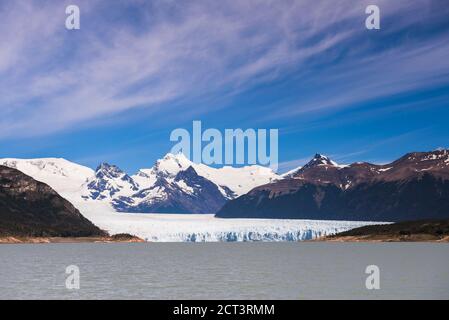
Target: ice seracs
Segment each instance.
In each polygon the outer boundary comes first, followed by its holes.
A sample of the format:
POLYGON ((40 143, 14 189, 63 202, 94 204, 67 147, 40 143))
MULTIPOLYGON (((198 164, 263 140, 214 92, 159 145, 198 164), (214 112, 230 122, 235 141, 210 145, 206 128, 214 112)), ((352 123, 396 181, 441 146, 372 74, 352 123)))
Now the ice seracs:
POLYGON ((260 219, 220 219, 208 214, 204 215, 157 214, 119 213, 103 210, 96 212, 88 212, 87 217, 101 228, 113 233, 129 233, 151 242, 228 242, 277 241, 295 241, 310 240, 322 236, 334 234, 365 225, 380 224, 379 222, 324 221, 304 220, 260 219))

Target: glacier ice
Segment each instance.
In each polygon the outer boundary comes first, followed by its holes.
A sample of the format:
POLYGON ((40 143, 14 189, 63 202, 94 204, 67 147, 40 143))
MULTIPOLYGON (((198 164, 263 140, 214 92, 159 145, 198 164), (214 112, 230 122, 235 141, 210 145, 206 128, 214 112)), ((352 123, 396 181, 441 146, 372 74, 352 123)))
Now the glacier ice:
POLYGON ((301 241, 314 239, 321 236, 334 234, 365 225, 379 224, 375 222, 331 221, 309 220, 261 219, 225 219, 217 218, 210 214, 151 214, 119 213, 114 211, 106 206, 95 206, 87 205, 79 207, 84 216, 101 228, 106 230, 112 234, 121 233, 127 233, 132 234, 151 242, 243 242, 266 241, 301 241))

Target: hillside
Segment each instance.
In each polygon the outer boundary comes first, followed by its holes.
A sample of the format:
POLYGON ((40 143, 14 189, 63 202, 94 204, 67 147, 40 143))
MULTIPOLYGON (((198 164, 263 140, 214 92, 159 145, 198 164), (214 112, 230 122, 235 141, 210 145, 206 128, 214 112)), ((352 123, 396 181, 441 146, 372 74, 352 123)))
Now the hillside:
POLYGON ((420 221, 401 222, 392 224, 380 225, 370 225, 357 228, 330 236, 325 237, 318 240, 335 241, 444 241, 449 242, 449 220, 426 220, 420 221))
POLYGON ((410 153, 389 164, 381 165, 366 163, 358 163, 342 166, 321 155, 317 155, 305 166, 291 172, 281 180, 255 188, 247 194, 229 202, 217 213, 217 217, 230 218, 273 218, 342 220, 361 221, 399 221, 449 218, 449 153, 447 149, 430 152, 420 152, 410 153))
POLYGON ((46 184, 39 182, 17 170, 9 167, 0 166, 0 237, 14 236, 29 237, 77 237, 108 236, 105 232, 101 230, 81 215, 79 211, 70 203, 62 197, 46 184))

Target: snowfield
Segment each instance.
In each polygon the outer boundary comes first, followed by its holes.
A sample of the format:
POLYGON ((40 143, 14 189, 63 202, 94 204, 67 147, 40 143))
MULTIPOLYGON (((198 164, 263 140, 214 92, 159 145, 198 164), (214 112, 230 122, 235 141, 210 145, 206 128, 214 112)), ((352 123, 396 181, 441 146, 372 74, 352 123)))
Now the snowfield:
POLYGON ((98 205, 94 207, 92 203, 76 205, 84 216, 101 228, 113 234, 122 233, 128 233, 152 242, 202 242, 269 241, 297 241, 310 240, 321 236, 333 234, 369 224, 379 224, 372 222, 330 221, 306 220, 264 219, 221 219, 209 214, 204 215, 186 214, 150 214, 118 213, 105 206, 98 205))
POLYGON ((104 163, 100 164, 95 171, 89 168, 61 158, 21 159, 0 159, 0 165, 15 168, 39 181, 47 184, 65 198, 74 204, 84 200, 112 205, 116 211, 147 212, 159 211, 166 212, 163 207, 176 208, 176 200, 183 198, 184 207, 177 207, 177 212, 204 213, 217 211, 224 201, 235 198, 248 192, 255 187, 269 183, 281 178, 269 168, 255 165, 236 168, 227 166, 220 168, 215 168, 202 164, 193 163, 182 154, 168 154, 161 158, 150 169, 141 169, 134 175, 129 175, 115 165, 104 163), (200 205, 204 202, 204 196, 208 197, 210 208, 204 208, 200 205), (217 187, 218 193, 214 192, 217 187), (174 199, 175 194, 178 199, 174 199))

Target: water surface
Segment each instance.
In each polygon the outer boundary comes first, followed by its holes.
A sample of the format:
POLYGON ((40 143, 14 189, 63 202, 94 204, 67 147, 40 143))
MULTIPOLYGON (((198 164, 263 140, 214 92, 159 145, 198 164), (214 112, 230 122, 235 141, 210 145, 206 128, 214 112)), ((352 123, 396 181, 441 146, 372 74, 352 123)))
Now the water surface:
POLYGON ((449 299, 449 244, 399 243, 362 244, 340 243, 207 243, 199 244, 177 243, 138 243, 134 244, 72 244, 0 245, 0 299, 312 299, 316 298, 331 299, 432 299, 449 299), (365 286, 365 266, 373 264, 380 268, 380 290, 367 290, 365 286), (77 265, 80 270, 80 290, 68 290, 65 285, 67 275, 65 271, 68 265, 77 265))

